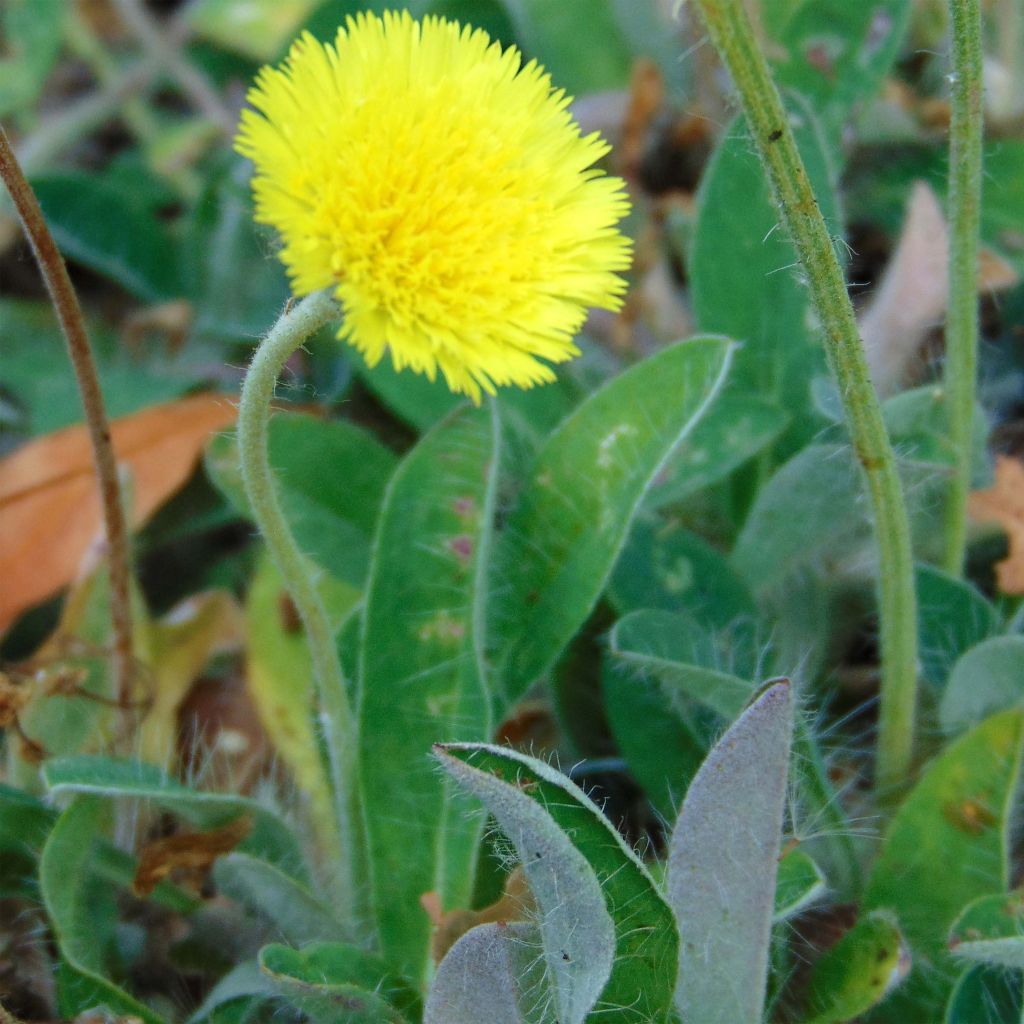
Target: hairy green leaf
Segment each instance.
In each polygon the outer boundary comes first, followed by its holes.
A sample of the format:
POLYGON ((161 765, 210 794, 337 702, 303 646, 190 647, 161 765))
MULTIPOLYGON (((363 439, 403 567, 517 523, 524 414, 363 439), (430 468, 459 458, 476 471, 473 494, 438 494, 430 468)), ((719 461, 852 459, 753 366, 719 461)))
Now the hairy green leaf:
POLYGON ((614 565, 638 506, 667 458, 701 416, 720 389, 731 360, 732 345, 724 338, 697 337, 666 348, 621 374, 582 403, 547 439, 500 535, 495 559, 492 639, 505 700, 512 701, 549 668, 593 608, 614 565))
POLYGON ((960 977, 951 995, 944 1020, 945 1024, 1019 1024, 1024 1014, 1024 973, 1017 971, 1011 972, 985 964, 978 964, 967 969, 960 977))
POLYGON ((841 1024, 858 1018, 880 1002, 905 978, 910 966, 909 955, 903 943, 899 928, 893 915, 884 911, 876 911, 865 916, 815 963, 809 986, 808 1004, 814 1014, 809 1024, 841 1024))
POLYGON ((675 1002, 682 1019, 711 1024, 760 1024, 765 1000, 769 950, 793 724, 793 706, 789 683, 778 683, 769 688, 729 729, 712 750, 690 786, 671 837, 668 866, 668 892, 680 933, 678 985, 675 1002))
POLYGON ((259 965, 285 999, 313 1019, 328 1024, 399 1024, 418 1019, 422 1012, 421 997, 410 985, 391 971, 383 960, 357 947, 335 942, 324 942, 306 946, 300 950, 277 944, 262 947, 258 959, 259 965))
MULTIPOLYGON (((541 908, 540 926, 550 975, 554 978, 558 1005, 563 1008, 569 998, 561 980, 567 976, 587 978, 587 1009, 599 991, 601 996, 586 1019, 592 1024, 647 1020, 660 1024, 669 1018, 678 942, 671 911, 645 868, 592 801, 568 779, 544 763, 506 748, 469 743, 438 746, 438 755, 449 772, 482 798, 516 847, 532 890, 541 908), (563 866, 573 864, 568 836, 589 871, 580 873, 589 892, 596 879, 598 901, 588 913, 598 918, 587 928, 564 928, 568 915, 583 913, 580 898, 567 899, 566 881, 559 884, 549 855, 556 851, 563 866), (614 962, 602 992, 601 963, 596 951, 581 961, 582 944, 596 940, 601 914, 610 915, 614 926, 614 962), (549 931, 553 915, 559 922, 559 938, 549 931)), ((584 1000, 578 1000, 572 1016, 565 1009, 559 1019, 577 1022, 584 1000)))
POLYGON ((263 859, 301 881, 307 881, 306 869, 296 833, 275 814, 256 801, 231 794, 201 791, 189 788, 168 777, 155 766, 140 762, 101 757, 78 756, 50 760, 45 763, 42 777, 53 795, 67 793, 90 794, 109 798, 130 797, 147 800, 203 829, 216 828, 243 815, 252 817, 252 829, 236 849, 263 859))
POLYGON ((779 862, 775 888, 773 922, 778 923, 797 915, 825 894, 827 887, 825 878, 814 859, 798 847, 784 854, 779 862))
POLYGON ((948 946, 956 956, 1024 971, 1024 890, 1018 890, 1013 893, 985 896, 969 904, 951 926, 948 946))
POLYGON ((876 1012, 878 1022, 901 1024, 914 1017, 939 1018, 956 977, 956 963, 945 947, 947 935, 961 909, 972 900, 1008 887, 1009 856, 1008 847, 1012 805, 1019 784, 1024 710, 1012 710, 993 716, 956 741, 935 759, 893 818, 864 895, 864 909, 888 909, 896 914, 916 965, 905 983, 876 1012))
POLYGON ((946 731, 955 732, 972 726, 996 712, 1024 704, 1024 636, 1002 636, 987 639, 966 651, 954 665, 940 703, 940 721, 946 731))
POLYGON ((445 910, 468 906, 482 819, 439 773, 429 755, 432 742, 490 735, 491 709, 482 660, 486 576, 498 463, 499 421, 490 409, 477 410, 464 406, 436 426, 403 460, 388 486, 377 530, 362 620, 359 681, 360 762, 376 918, 384 955, 411 977, 420 978, 427 964, 430 923, 418 900, 424 893, 436 892, 445 910))
POLYGON ((105 1006, 118 1015, 137 1017, 147 1024, 162 1024, 162 1018, 106 977, 106 956, 109 950, 103 940, 99 914, 92 903, 93 862, 97 845, 108 829, 109 805, 98 797, 84 796, 75 799, 61 815, 49 833, 40 858, 40 889, 44 905, 52 925, 58 948, 65 964, 66 979, 61 986, 63 1009, 67 1016, 75 1016, 96 1007, 105 1006))
POLYGON ((428 995, 423 1024, 478 1024, 484 1018, 491 1024, 541 1024, 539 1013, 545 1002, 545 978, 537 976, 544 962, 541 952, 541 938, 534 925, 520 923, 493 923, 473 927, 457 941, 440 964, 428 995))

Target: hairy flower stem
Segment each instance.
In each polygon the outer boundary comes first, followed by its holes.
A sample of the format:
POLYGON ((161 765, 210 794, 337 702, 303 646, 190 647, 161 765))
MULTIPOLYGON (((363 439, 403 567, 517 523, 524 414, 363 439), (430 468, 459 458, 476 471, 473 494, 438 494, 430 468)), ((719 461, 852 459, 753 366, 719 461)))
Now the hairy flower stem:
POLYGON ((977 368, 978 325, 977 272, 982 173, 983 95, 980 0, 950 0, 952 31, 952 69, 948 207, 951 230, 949 261, 949 307, 945 332, 946 348, 944 379, 947 405, 949 438, 954 454, 955 462, 945 513, 944 568, 958 577, 963 570, 967 528, 967 504, 970 480, 972 430, 977 368))
POLYGON ((876 781, 880 791, 889 792, 907 782, 913 751, 917 682, 916 604, 909 522, 893 449, 883 422, 880 405, 870 377, 840 263, 799 154, 781 99, 750 25, 743 0, 695 0, 712 40, 735 81, 755 145, 807 279, 822 327, 829 363, 843 402, 844 414, 855 454, 864 471, 873 507, 875 535, 879 554, 879 598, 882 679, 876 781))
POLYGON ((354 717, 348 698, 333 631, 305 559, 283 514, 269 460, 268 435, 272 399, 279 374, 289 357, 318 329, 339 315, 338 307, 326 292, 317 292, 285 311, 257 348, 243 384, 239 408, 238 439, 244 485, 255 519, 303 623, 318 692, 318 702, 325 731, 335 806, 337 834, 326 838, 338 860, 336 873, 341 919, 352 925, 355 911, 357 835, 356 734, 354 717))
POLYGON ((106 539, 110 578, 110 599, 113 634, 113 665, 114 687, 120 704, 128 705, 132 697, 134 666, 133 626, 130 599, 129 540, 111 435, 97 372, 80 306, 62 257, 49 230, 34 192, 25 177, 4 130, 0 126, 0 175, 12 199, 42 274, 60 324, 77 381, 91 445, 106 539))

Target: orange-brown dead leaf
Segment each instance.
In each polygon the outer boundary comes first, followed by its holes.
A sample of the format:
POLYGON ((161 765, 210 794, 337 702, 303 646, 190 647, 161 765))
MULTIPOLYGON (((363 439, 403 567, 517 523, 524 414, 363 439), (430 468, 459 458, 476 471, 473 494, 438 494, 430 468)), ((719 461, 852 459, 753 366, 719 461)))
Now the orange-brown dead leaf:
MULTIPOLYGON (((76 425, 29 442, 0 462, 0 594, 0 634, 22 612, 55 593, 73 579, 86 552, 102 531, 89 443, 84 425, 76 425)), ((232 423, 237 413, 234 404, 223 395, 203 394, 151 407, 112 422, 111 430, 117 461, 131 469, 132 527, 140 526, 187 481, 210 434, 232 423)))
POLYGON ((665 96, 664 80, 656 63, 648 58, 641 58, 635 62, 631 76, 629 96, 619 148, 619 159, 623 172, 627 177, 635 179, 639 171, 652 122, 663 104, 665 96))
POLYGON ((971 516, 979 522, 998 522, 1006 531, 1009 544, 1008 557, 996 565, 997 582, 1001 591, 1010 595, 1024 595, 1024 461, 1005 456, 997 456, 995 466, 995 481, 992 488, 973 492, 970 496, 969 509, 971 516))
POLYGON ((151 842, 142 849, 132 888, 137 896, 148 896, 158 883, 174 871, 181 872, 187 882, 197 889, 201 886, 204 877, 217 858, 233 850, 253 830, 250 817, 242 816, 223 826, 207 832, 174 835, 151 842))
POLYGON ((448 951, 463 934, 479 924, 527 920, 536 906, 521 867, 517 867, 507 878, 502 895, 495 903, 478 911, 454 910, 446 913, 442 911, 437 893, 425 893, 421 898, 421 904, 429 915, 434 926, 431 942, 431 954, 435 964, 439 964, 448 951))

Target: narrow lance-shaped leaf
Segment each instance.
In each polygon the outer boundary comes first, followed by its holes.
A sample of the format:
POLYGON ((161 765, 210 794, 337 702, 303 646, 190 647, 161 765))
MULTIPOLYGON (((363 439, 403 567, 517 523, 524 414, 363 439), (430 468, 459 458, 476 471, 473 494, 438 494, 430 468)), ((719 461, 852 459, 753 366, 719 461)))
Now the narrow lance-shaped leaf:
POLYGON ((633 612, 619 621, 610 634, 609 647, 613 660, 657 679, 668 696, 698 704, 729 720, 735 717, 750 698, 754 685, 747 681, 757 668, 753 625, 744 621, 737 622, 733 628, 717 631, 705 629, 689 616, 653 609, 633 612))
POLYGON ((444 911, 470 905, 476 850, 483 824, 482 816, 437 770, 429 755, 433 742, 488 736, 492 714, 482 666, 483 620, 489 540, 493 515, 499 429, 493 410, 463 407, 435 426, 403 460, 388 486, 378 526, 362 619, 359 681, 360 775, 365 807, 374 907, 383 953, 413 979, 421 977, 427 965, 431 923, 419 901, 426 892, 437 892, 444 911))
POLYGON ((40 891, 65 967, 62 973, 63 1014, 72 1017, 98 1006, 105 1006, 118 1015, 135 1017, 148 1024, 161 1024, 162 1018, 105 977, 104 945, 97 934, 97 924, 89 912, 89 888, 93 879, 92 864, 95 851, 108 826, 109 808, 103 800, 95 797, 79 797, 63 812, 50 832, 40 858, 40 891))
MULTIPOLYGON (((471 757, 478 762, 499 749, 467 744, 439 746, 435 750, 443 766, 459 784, 485 804, 515 848, 539 910, 539 928, 556 1018, 566 1024, 582 1024, 598 999, 610 975, 615 949, 615 929, 604 902, 600 881, 592 866, 551 815, 549 802, 539 799, 529 786, 538 786, 543 775, 519 774, 513 782, 498 778, 488 758, 480 768, 463 760, 471 757)), ((518 766, 514 760, 510 766, 502 756, 503 776, 518 766)), ((536 762, 544 772, 557 779, 557 773, 536 762)))
POLYGON ((946 947, 946 937, 958 914, 973 899, 1006 889, 1009 881, 1009 841, 1014 797, 1019 783, 1024 710, 1013 710, 991 717, 955 742, 936 758, 893 818, 862 900, 866 910, 889 909, 896 914, 915 963, 907 980, 875 1012, 875 1019, 886 1024, 901 1024, 913 1018, 940 1019, 959 969, 946 947))
POLYGON ((778 923, 797 915, 825 894, 827 887, 826 879, 815 861, 799 848, 791 850, 783 855, 778 866, 774 901, 773 922, 778 923))
POLYGON ((381 959, 354 946, 333 942, 308 945, 300 950, 277 944, 262 947, 258 959, 261 970, 271 981, 282 997, 314 1021, 326 1024, 406 1024, 410 1017, 418 1018, 421 1012, 421 997, 404 980, 394 975, 381 959))
POLYGON ((1015 706, 1024 705, 1024 636, 1000 636, 987 639, 968 650, 954 665, 941 700, 939 715, 942 726, 949 733, 972 726, 991 715, 1015 706))
POLYGON ((273 926, 276 934, 296 944, 307 943, 315 940, 339 938, 344 935, 345 929, 328 907, 315 897, 309 889, 273 865, 244 853, 233 852, 217 859, 212 871, 218 894, 234 899, 262 916, 273 926))
POLYGON ((778 860, 780 851, 793 718, 792 696, 788 682, 774 684, 736 721, 714 747, 689 788, 672 835, 668 869, 669 898, 681 932, 676 1006, 684 1021, 699 1021, 703 1024, 760 1024, 764 1005, 778 860))
POLYGON ((724 337, 699 337, 675 344, 625 371, 583 402, 547 439, 501 533, 496 548, 491 638, 505 701, 516 700, 532 682, 548 670, 597 602, 624 542, 636 510, 670 454, 691 429, 719 391, 729 367, 733 345, 724 337))
POLYGON ((944 1020, 945 1024, 1019 1024, 1024 1017, 1024 972, 1010 971, 987 964, 977 964, 968 968, 959 978, 950 997, 944 1020))
POLYGON ((809 1024, 841 1024, 859 1017, 884 999, 889 992, 904 979, 910 968, 910 959, 895 918, 885 911, 876 911, 865 916, 815 963, 809 986, 808 1004, 814 1015, 809 1024))
POLYGON ((543 960, 537 956, 542 940, 533 925, 518 923, 504 924, 492 923, 474 927, 459 939, 441 962, 427 998, 423 1024, 478 1024, 484 1019, 490 1024, 529 1024, 543 1002, 543 979, 533 977, 543 960))
MULTIPOLYGON (((437 748, 445 767, 481 795, 504 828, 515 841, 521 815, 531 813, 523 800, 531 800, 565 842, 567 835, 597 878, 614 927, 614 960, 607 983, 587 1020, 593 1024, 631 1024, 639 1020, 661 1024, 670 1018, 678 937, 672 913, 647 870, 593 802, 568 779, 544 763, 509 749, 481 744, 454 744, 437 748), (495 796, 515 811, 505 826, 495 796)), ((541 926, 547 959, 554 975, 575 963, 561 958, 561 950, 550 944, 545 929, 551 903, 559 899, 557 888, 542 900, 530 873, 545 862, 528 844, 520 852, 528 880, 542 910, 541 926)), ((574 946, 582 940, 573 936, 574 946)))
POLYGON ((918 610, 918 635, 922 676, 935 687, 943 687, 953 666, 961 655, 997 631, 997 615, 991 603, 970 583, 947 574, 932 565, 917 565, 915 576, 918 610))
POLYGON ((252 818, 252 829, 236 849, 263 859, 303 882, 307 881, 307 871, 297 836, 278 816, 256 801, 231 794, 201 791, 189 788, 169 778, 153 765, 101 757, 78 756, 47 761, 42 773, 51 794, 78 793, 111 797, 132 797, 147 800, 203 829, 215 828, 244 815, 252 818))
POLYGON ((1024 889, 1012 893, 985 896, 969 904, 953 924, 949 937, 949 949, 958 957, 1024 971, 1024 889))
MULTIPOLYGON (((792 419, 781 443, 787 455, 812 438, 822 423, 810 397, 813 379, 827 374, 824 352, 810 309, 810 296, 802 280, 791 240, 779 226, 779 214, 742 117, 729 124, 703 176, 697 198, 697 217, 688 264, 694 313, 701 330, 722 332, 742 342, 725 396, 755 395, 786 411, 792 419), (728 239, 728 257, 723 259, 723 242, 728 239)), ((839 213, 828 155, 811 111, 800 101, 789 118, 825 221, 839 229, 839 213)))
POLYGON ((778 41, 785 50, 784 57, 776 64, 780 84, 806 97, 820 116, 827 131, 836 139, 856 104, 869 99, 879 90, 883 78, 897 56, 911 12, 911 0, 877 0, 863 4, 851 3, 847 0, 817 0, 797 6, 793 15, 782 28, 778 41))

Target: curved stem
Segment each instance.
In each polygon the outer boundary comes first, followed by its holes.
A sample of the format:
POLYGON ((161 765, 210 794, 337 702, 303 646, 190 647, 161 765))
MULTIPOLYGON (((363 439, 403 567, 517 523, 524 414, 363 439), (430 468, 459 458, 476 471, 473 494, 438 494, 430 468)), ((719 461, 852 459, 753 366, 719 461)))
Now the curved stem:
POLYGON ((126 704, 131 700, 134 669, 133 625, 130 598, 129 540, 110 429, 98 376, 81 310, 64 262, 48 228, 34 192, 25 177, 4 130, 0 126, 0 175, 13 201, 43 276, 60 324, 77 381, 90 440, 106 538, 111 586, 110 604, 114 640, 113 671, 116 694, 120 703, 126 704))
POLYGON ((947 404, 949 437, 955 460, 945 514, 944 568, 953 575, 962 574, 966 545, 967 504, 970 481, 972 431, 977 369, 978 324, 977 277, 982 170, 982 136, 983 132, 981 14, 979 0, 950 0, 952 31, 952 70, 948 208, 951 231, 949 261, 949 308, 945 332, 946 348, 944 379, 947 404))
POLYGON ((880 405, 870 377, 843 273, 832 240, 813 193, 777 89, 755 38, 742 0, 695 0, 713 41, 735 81, 752 136, 809 285, 822 328, 830 366, 843 402, 845 419, 856 456, 863 469, 873 507, 875 536, 879 555, 878 585, 881 641, 881 698, 876 781, 881 791, 897 787, 907 779, 912 757, 917 687, 916 602, 909 523, 894 454, 882 417, 880 405))
POLYGON ((315 293, 284 312, 257 348, 243 384, 239 408, 238 437, 243 479, 249 502, 270 553, 283 578, 303 624, 312 662, 331 771, 338 835, 334 837, 338 850, 337 876, 342 920, 352 923, 355 877, 354 855, 357 849, 356 740, 354 717, 348 699, 333 630, 310 573, 308 562, 301 552, 283 514, 269 460, 268 433, 272 399, 279 374, 290 355, 319 328, 340 315, 337 306, 326 292, 315 293))

